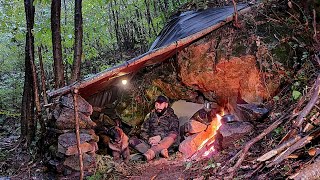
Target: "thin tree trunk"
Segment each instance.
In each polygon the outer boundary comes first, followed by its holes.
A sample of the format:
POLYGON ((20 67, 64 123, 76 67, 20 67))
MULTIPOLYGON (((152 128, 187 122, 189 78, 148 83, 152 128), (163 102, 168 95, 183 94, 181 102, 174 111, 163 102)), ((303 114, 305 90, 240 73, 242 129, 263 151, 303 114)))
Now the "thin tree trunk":
POLYGON ((146 14, 149 26, 149 36, 153 36, 151 35, 154 34, 156 34, 156 33, 153 23, 150 11, 150 5, 147 1, 147 0, 144 1, 146 6, 146 12, 147 10, 146 14), (152 27, 152 31, 151 29, 152 27), (153 29, 153 33, 152 32, 153 29))
MULTIPOLYGON (((42 55, 42 46, 40 46, 38 47, 39 63, 40 67, 41 83, 41 87, 43 95, 43 101, 46 106, 48 104, 48 100, 46 90, 46 76, 44 70, 42 55)), ((49 111, 49 110, 50 109, 46 108, 46 114, 48 118, 50 114, 49 111)))
POLYGON ((33 5, 33 0, 24 0, 27 28, 26 40, 25 51, 25 77, 23 94, 21 112, 21 138, 27 138, 27 144, 29 145, 35 136, 35 131, 36 125, 34 117, 34 87, 31 87, 35 84, 33 83, 32 68, 32 64, 34 61, 34 39, 32 31, 34 24, 34 17, 35 9, 33 5))
MULTIPOLYGON (((66 28, 67 25, 67 5, 66 0, 63 0, 64 10, 64 24, 66 28)), ((65 80, 66 84, 69 84, 68 71, 68 70, 70 67, 69 63, 67 62, 66 61, 65 72, 65 80)), ((66 46, 64 49, 64 56, 66 57, 68 53, 68 49, 66 46)), ((66 38, 64 36, 63 40, 64 44, 66 42, 66 38)))
MULTIPOLYGON (((114 10, 112 6, 112 3, 110 3, 111 5, 112 15, 115 26, 113 27, 115 27, 115 31, 117 42, 118 48, 120 52, 120 57, 122 60, 122 44, 120 35, 119 31, 120 29, 118 20, 119 18, 118 19, 118 14, 117 10, 114 10)), ((114 0, 114 4, 115 6, 117 5, 116 0, 114 0)))
POLYGON ((60 33, 61 25, 60 27, 61 8, 61 0, 52 0, 51 9, 51 20, 52 40, 53 50, 54 68, 55 84, 55 88, 59 88, 64 86, 65 85, 64 78, 64 67, 62 57, 61 32, 60 33))
MULTIPOLYGON (((45 131, 45 125, 43 119, 42 120, 41 108, 39 96, 38 85, 37 78, 37 74, 36 67, 34 61, 34 52, 31 53, 33 53, 32 56, 33 58, 30 59, 30 63, 31 67, 33 82, 33 88, 34 98, 36 109, 36 117, 38 120, 40 124, 41 128, 41 139, 44 135, 45 131)), ((34 44, 32 43, 28 45, 33 47, 31 48, 34 49, 34 44)))
POLYGON ((76 0, 75 3, 75 21, 75 34, 74 53, 74 58, 72 71, 71 82, 72 83, 79 80, 80 78, 81 63, 82 51, 82 41, 83 37, 82 20, 82 0, 76 0))

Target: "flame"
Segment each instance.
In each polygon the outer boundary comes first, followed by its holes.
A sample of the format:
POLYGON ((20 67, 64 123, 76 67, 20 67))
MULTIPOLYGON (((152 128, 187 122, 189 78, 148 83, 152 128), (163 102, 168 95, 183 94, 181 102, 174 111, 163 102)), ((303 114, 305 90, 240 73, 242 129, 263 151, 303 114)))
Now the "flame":
MULTIPOLYGON (((214 136, 217 134, 217 131, 220 127, 222 125, 221 122, 222 117, 218 114, 216 114, 216 120, 214 119, 208 127, 206 131, 210 131, 210 133, 208 137, 204 140, 202 142, 198 148, 197 147, 197 151, 204 147, 204 145, 206 145, 210 146, 215 140, 214 136)), ((208 155, 215 150, 213 145, 211 148, 204 152, 202 156, 206 156, 208 155)), ((222 113, 223 115, 223 112, 222 113)))
MULTIPOLYGON (((212 127, 212 131, 213 133, 211 137, 210 136, 206 142, 208 142, 210 139, 210 142, 206 145, 209 146, 213 144, 215 140, 214 136, 217 134, 217 130, 219 129, 222 124, 221 122, 222 116, 219 115, 220 114, 216 114, 217 119, 215 123, 212 127)), ((202 156, 205 157, 209 155, 209 154, 215 150, 214 146, 211 146, 208 150, 204 152, 202 156)), ((222 112, 222 114, 223 116, 224 112, 222 112)))

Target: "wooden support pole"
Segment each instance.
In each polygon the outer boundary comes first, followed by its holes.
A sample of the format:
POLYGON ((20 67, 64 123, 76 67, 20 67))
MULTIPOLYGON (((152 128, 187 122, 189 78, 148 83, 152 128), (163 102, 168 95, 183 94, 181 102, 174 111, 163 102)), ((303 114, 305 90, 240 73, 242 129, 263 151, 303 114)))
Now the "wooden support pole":
POLYGON ((84 172, 83 163, 83 159, 82 152, 80 146, 80 130, 79 123, 78 106, 78 98, 77 100, 78 93, 78 89, 74 88, 75 89, 72 89, 73 100, 74 104, 74 109, 75 123, 76 135, 77 145, 79 157, 80 176, 80 180, 83 180, 84 172))

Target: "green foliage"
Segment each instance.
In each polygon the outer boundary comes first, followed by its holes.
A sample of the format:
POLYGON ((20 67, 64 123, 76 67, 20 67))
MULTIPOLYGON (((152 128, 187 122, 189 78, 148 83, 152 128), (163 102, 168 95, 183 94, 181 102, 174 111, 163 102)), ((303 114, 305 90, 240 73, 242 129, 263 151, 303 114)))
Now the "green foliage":
POLYGON ((185 170, 187 170, 191 168, 192 166, 192 162, 191 161, 187 161, 184 165, 185 166, 185 170))
POLYGON ((302 94, 298 91, 294 90, 292 92, 292 96, 294 100, 296 100, 300 98, 302 94))
POLYGON ((298 81, 294 83, 291 88, 292 90, 292 98, 295 100, 299 99, 301 96, 302 95, 300 91, 298 90, 301 85, 300 81, 298 81))
POLYGON ((103 175, 99 172, 98 172, 93 175, 86 178, 86 180, 102 180, 103 179, 103 175))
POLYGON ((272 98, 276 101, 278 101, 280 99, 279 96, 275 96, 272 98))
POLYGON ((203 167, 203 170, 213 169, 217 167, 220 167, 221 164, 220 163, 216 163, 213 159, 211 159, 207 162, 207 166, 203 167))
POLYGON ((283 127, 278 127, 275 129, 274 130, 275 135, 279 135, 284 131, 283 127))

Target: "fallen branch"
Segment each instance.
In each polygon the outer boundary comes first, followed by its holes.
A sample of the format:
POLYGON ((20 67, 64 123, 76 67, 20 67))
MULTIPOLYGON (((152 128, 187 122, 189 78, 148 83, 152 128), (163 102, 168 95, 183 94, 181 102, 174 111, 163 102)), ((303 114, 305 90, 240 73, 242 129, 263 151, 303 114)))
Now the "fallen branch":
POLYGON ((285 151, 283 152, 274 159, 271 163, 266 166, 269 167, 270 167, 278 164, 288 157, 289 155, 298 149, 302 148, 303 147, 307 144, 311 142, 311 140, 317 138, 319 135, 320 137, 320 127, 311 132, 306 136, 301 139, 294 144, 285 151))
POLYGON ((304 168, 297 173, 289 177, 289 179, 319 179, 320 175, 320 160, 318 157, 318 160, 312 164, 309 165, 304 168))
POLYGON ((316 43, 317 42, 318 43, 317 35, 316 22, 316 12, 314 8, 313 11, 313 24, 312 22, 313 26, 314 33, 313 37, 316 43))
POLYGON ((261 161, 259 162, 265 161, 280 153, 288 147, 289 147, 295 143, 302 138, 300 137, 302 136, 297 136, 293 138, 292 138, 284 143, 280 145, 274 149, 266 153, 257 159, 257 161, 261 161))
MULTIPOLYGON (((266 129, 260 134, 256 137, 251 140, 247 143, 246 144, 242 150, 242 152, 236 164, 232 167, 228 169, 229 174, 230 173, 232 173, 236 172, 243 161, 247 153, 251 146, 260 140, 265 136, 268 134, 280 125, 284 120, 288 118, 287 113, 285 114, 273 123, 266 129)), ((289 111, 290 112, 293 108, 291 107, 289 111)))
POLYGON ((270 167, 280 163, 281 162, 285 159, 293 152, 298 149, 300 149, 300 148, 305 146, 307 144, 312 140, 312 137, 311 136, 307 136, 303 138, 298 141, 293 145, 276 157, 271 163, 266 166, 269 167, 270 167))
POLYGON ((318 120, 320 113, 320 112, 318 112, 312 116, 309 121, 306 125, 303 130, 304 134, 306 132, 308 132, 316 126, 318 126, 320 124, 320 120, 318 120))
POLYGON ((319 74, 314 85, 314 91, 312 96, 310 100, 306 106, 302 111, 298 117, 297 118, 296 123, 294 123, 294 126, 301 129, 301 126, 304 120, 304 117, 306 117, 314 106, 318 100, 319 96, 320 88, 320 74, 319 74))
POLYGON ((284 136, 280 142, 281 143, 291 138, 292 137, 297 135, 299 129, 300 133, 302 131, 302 127, 301 127, 304 121, 304 118, 308 115, 311 110, 315 105, 318 100, 319 96, 320 86, 320 74, 319 74, 313 87, 314 91, 313 94, 308 103, 301 112, 293 124, 293 129, 292 129, 284 136))

